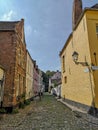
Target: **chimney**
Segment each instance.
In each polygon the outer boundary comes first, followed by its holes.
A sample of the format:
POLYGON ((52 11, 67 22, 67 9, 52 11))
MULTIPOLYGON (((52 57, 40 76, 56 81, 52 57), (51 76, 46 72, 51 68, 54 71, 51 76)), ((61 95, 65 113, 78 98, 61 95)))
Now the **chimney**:
POLYGON ((72 15, 72 27, 74 30, 74 26, 75 27, 80 16, 82 12, 82 0, 74 0, 73 4, 73 8, 72 12, 73 10, 72 15))

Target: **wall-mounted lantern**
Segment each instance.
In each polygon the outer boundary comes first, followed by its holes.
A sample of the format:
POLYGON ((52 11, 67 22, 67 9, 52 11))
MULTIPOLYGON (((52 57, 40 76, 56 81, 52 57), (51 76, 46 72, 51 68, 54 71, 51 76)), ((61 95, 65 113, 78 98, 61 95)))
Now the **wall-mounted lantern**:
POLYGON ((79 55, 75 50, 72 55, 73 61, 76 62, 77 62, 78 58, 78 54, 79 55))
POLYGON ((88 63, 86 62, 78 62, 78 56, 79 56, 78 52, 74 51, 72 55, 73 60, 76 64, 80 64, 84 66, 88 66, 88 63))

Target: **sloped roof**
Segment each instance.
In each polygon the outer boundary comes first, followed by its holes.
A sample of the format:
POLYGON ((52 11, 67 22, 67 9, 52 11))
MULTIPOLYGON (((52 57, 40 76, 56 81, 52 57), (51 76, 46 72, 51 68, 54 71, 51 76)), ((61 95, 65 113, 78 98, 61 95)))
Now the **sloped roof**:
MULTIPOLYGON (((91 7, 84 8, 84 9, 81 15, 80 16, 80 17, 77 22, 76 26, 74 27, 74 31, 76 29, 82 18, 85 12, 89 10, 94 11, 92 10, 97 11, 98 11, 98 4, 96 4, 91 7)), ((68 37, 62 49, 59 54, 59 56, 61 56, 65 48, 66 48, 69 43, 70 38, 72 38, 73 32, 71 32, 71 33, 68 37)))
POLYGON ((98 3, 93 6, 90 8, 94 8, 98 9, 98 3))
POLYGON ((15 30, 15 25, 20 21, 12 22, 4 21, 0 21, 0 29, 1 31, 6 30, 15 30))
POLYGON ((57 71, 51 78, 51 80, 60 79, 61 79, 61 72, 57 71))
POLYGON ((0 67, 1 68, 4 70, 4 68, 1 64, 0 67))

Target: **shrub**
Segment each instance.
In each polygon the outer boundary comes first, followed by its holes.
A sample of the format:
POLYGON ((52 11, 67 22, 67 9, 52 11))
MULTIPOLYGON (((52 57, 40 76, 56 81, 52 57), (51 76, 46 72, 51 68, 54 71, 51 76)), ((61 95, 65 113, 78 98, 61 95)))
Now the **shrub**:
POLYGON ((0 113, 6 113, 6 110, 4 108, 0 108, 0 113))
POLYGON ((30 105, 30 100, 25 100, 24 103, 26 105, 30 105))
POLYGON ((24 92, 21 96, 21 98, 25 98, 25 94, 24 92))
POLYGON ((22 110, 25 106, 26 105, 22 102, 19 103, 19 108, 22 108, 22 110))
POLYGON ((14 109, 13 108, 12 114, 14 114, 19 113, 18 108, 14 109))

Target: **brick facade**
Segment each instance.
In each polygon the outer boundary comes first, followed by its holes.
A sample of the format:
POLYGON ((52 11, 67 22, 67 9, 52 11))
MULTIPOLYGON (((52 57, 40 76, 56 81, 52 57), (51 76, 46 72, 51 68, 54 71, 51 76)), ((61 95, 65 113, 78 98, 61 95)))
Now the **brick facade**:
POLYGON ((12 107, 17 105, 22 99, 22 94, 26 93, 25 92, 25 87, 26 69, 26 46, 24 36, 24 20, 22 19, 21 21, 11 22, 0 22, 0 63, 5 69, 5 77, 4 94, 3 103, 3 107, 12 107))
POLYGON ((72 19, 72 24, 74 30, 75 25, 76 25, 79 18, 82 12, 82 0, 74 0, 73 5, 72 19))
POLYGON ((36 61, 34 61, 34 77, 33 75, 34 79, 34 83, 33 81, 34 85, 33 83, 34 89, 34 96, 37 96, 39 92, 39 70, 37 64, 36 66, 36 61))
POLYGON ((49 90, 48 91, 50 92, 52 88, 59 86, 57 85, 61 83, 61 72, 57 70, 57 72, 55 72, 53 76, 49 78, 49 90))

